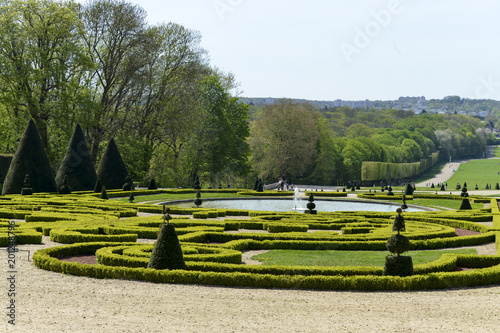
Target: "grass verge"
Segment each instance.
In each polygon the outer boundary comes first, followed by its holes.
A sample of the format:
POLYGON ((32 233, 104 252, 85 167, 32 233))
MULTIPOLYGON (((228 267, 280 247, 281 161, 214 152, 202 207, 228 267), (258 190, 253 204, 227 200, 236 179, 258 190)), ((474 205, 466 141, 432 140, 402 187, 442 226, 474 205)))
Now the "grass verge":
MULTIPOLYGON (((385 263, 385 257, 390 253, 386 251, 312 251, 290 250, 273 250, 250 258, 261 262, 265 265, 294 266, 364 266, 383 267, 385 263)), ((444 253, 465 254, 473 255, 478 253, 475 249, 458 249, 456 250, 442 250, 420 251, 410 251, 403 254, 412 256, 412 260, 414 265, 427 263, 438 260, 444 253)))

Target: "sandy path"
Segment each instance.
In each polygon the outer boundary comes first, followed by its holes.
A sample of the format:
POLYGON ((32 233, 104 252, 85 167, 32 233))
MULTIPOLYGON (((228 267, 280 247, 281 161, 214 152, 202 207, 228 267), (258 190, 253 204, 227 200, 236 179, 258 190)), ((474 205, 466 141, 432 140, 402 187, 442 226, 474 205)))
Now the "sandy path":
MULTIPOLYGON (((417 187, 424 187, 433 183, 437 186, 438 182, 439 183, 445 182, 452 177, 455 171, 459 168, 461 163, 464 163, 471 160, 461 160, 463 161, 448 162, 443 168, 440 173, 435 175, 432 179, 416 184, 417 187)), ((499 158, 494 156, 494 150, 495 146, 487 146, 487 154, 486 156, 488 159, 493 158, 499 158)), ((452 186, 451 190, 455 187, 452 186)), ((488 194, 492 194, 491 192, 488 194)), ((480 195, 479 193, 476 194, 480 195)))
MULTIPOLYGON (((460 164, 465 162, 467 161, 463 161, 459 162, 455 162, 447 163, 443 168, 440 173, 436 174, 432 179, 427 180, 427 181, 416 184, 416 187, 426 187, 428 184, 429 188, 431 184, 434 184, 436 187, 438 183, 446 182, 454 173, 459 168, 460 164)), ((452 189, 451 187, 450 190, 452 189)))
MULTIPOLYGON (((276 290, 237 288, 225 288, 190 285, 169 285, 123 280, 103 280, 70 276, 38 269, 27 259, 27 252, 18 252, 17 256, 16 307, 16 327, 9 325, 5 315, 0 324, 0 331, 15 332, 266 332, 480 332, 499 332, 500 322, 500 285, 492 287, 445 291, 419 292, 355 292, 276 290)), ((7 261, 5 250, 1 252, 2 281, 6 281, 7 261)), ((32 250, 55 245, 44 237, 44 245, 24 245, 19 248, 32 250)), ((7 305, 7 282, 3 282, 2 307, 7 305)))

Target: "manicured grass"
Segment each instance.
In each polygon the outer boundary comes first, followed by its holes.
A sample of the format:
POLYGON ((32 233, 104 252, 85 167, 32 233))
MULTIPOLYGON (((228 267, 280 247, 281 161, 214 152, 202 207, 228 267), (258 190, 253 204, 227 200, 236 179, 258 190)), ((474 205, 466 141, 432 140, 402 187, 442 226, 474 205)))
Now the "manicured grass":
MULTIPOLYGON (((137 196, 135 198, 134 203, 149 202, 153 203, 158 202, 162 202, 180 200, 191 200, 189 199, 196 200, 196 193, 176 194, 172 194, 164 193, 162 194, 151 195, 137 196)), ((221 198, 242 197, 235 193, 201 193, 201 199, 208 198, 221 198)), ((126 202, 129 200, 126 198, 115 199, 117 200, 126 202)))
POLYGON ((483 159, 481 160, 475 160, 460 164, 458 169, 451 178, 447 181, 449 190, 455 189, 456 184, 458 183, 462 185, 466 182, 469 190, 473 190, 477 183, 479 190, 484 190, 486 185, 489 184, 494 188, 496 183, 500 183, 500 159, 483 159))
MULTIPOLYGON (((390 253, 386 251, 314 251, 292 250, 272 250, 260 255, 253 256, 252 259, 261 261, 265 265, 296 266, 366 266, 383 267, 385 263, 385 257, 390 253)), ((460 249, 456 250, 443 250, 421 251, 410 251, 403 254, 412 256, 413 265, 427 263, 437 260, 445 253, 468 254, 477 254, 476 249, 460 249)))
MULTIPOLYGON (((459 209, 461 204, 461 200, 439 199, 414 199, 414 200, 406 202, 413 205, 425 206, 423 207, 439 208, 443 207, 453 209, 459 209)), ((471 203, 472 209, 480 209, 484 208, 484 203, 471 203)))

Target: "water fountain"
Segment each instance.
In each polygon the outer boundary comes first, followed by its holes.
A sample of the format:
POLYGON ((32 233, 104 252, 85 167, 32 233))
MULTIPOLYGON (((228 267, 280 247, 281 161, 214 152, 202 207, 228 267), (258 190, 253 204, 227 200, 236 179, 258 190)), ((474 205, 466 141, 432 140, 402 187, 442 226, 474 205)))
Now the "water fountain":
POLYGON ((303 206, 303 201, 300 197, 300 192, 298 187, 295 187, 294 190, 294 211, 305 211, 306 209, 304 204, 303 206))

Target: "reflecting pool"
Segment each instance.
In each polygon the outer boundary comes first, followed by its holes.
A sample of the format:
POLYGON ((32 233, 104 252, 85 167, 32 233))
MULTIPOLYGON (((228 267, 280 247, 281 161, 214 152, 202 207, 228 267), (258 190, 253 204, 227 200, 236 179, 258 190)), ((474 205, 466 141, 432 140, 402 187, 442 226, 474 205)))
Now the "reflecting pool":
MULTIPOLYGON (((304 211, 308 200, 303 199, 298 202, 293 199, 239 199, 230 199, 204 200, 200 208, 244 209, 248 210, 285 212, 288 211, 304 211)), ((319 212, 354 211, 365 211, 394 212, 398 208, 400 208, 401 204, 394 204, 376 203, 356 201, 322 200, 317 200, 313 201, 316 205, 315 209, 319 212)), ((168 203, 166 204, 184 207, 195 207, 192 200, 191 202, 182 202, 168 203)), ((423 209, 410 207, 405 211, 412 212, 426 211, 423 209)))

